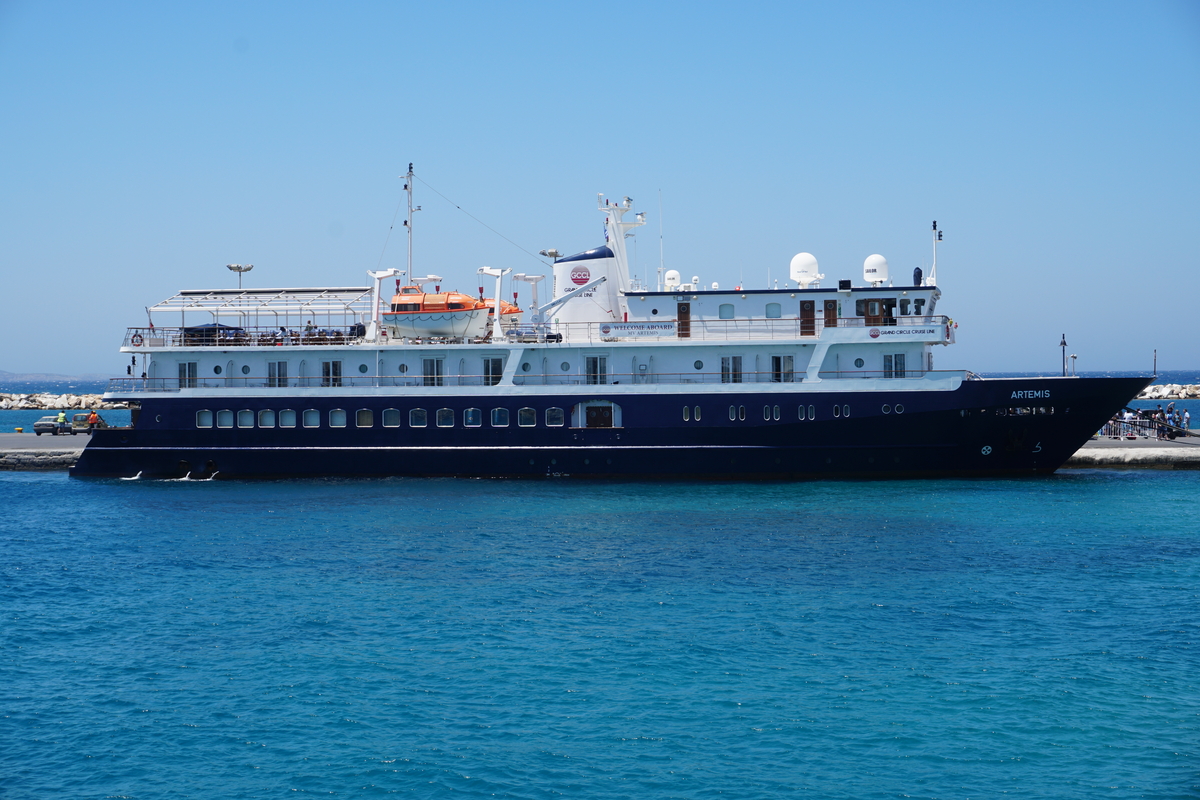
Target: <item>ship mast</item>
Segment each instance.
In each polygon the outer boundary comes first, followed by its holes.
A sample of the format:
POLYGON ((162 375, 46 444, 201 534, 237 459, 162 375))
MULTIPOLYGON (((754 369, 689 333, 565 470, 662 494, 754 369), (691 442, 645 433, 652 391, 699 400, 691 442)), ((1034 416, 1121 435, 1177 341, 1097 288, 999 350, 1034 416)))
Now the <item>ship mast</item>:
POLYGON ((422 210, 421 206, 413 207, 413 182, 414 174, 413 165, 410 161, 407 173, 403 176, 405 180, 404 188, 407 194, 407 202, 408 214, 404 224, 407 231, 407 275, 411 280, 412 272, 412 261, 413 225, 412 227, 413 212, 422 210))

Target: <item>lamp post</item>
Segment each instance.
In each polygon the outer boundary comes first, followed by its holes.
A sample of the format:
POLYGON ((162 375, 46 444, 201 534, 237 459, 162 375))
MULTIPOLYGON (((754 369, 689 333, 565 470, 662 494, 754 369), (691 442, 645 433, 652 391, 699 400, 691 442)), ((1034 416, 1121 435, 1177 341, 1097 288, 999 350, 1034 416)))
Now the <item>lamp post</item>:
POLYGON ((1067 343, 1065 339, 1065 333, 1064 333, 1061 340, 1060 345, 1062 349, 1063 366, 1063 370, 1062 374, 1065 378, 1067 375, 1067 370, 1066 361, 1067 355, 1066 353, 1067 343))
POLYGON ((230 270, 238 273, 239 283, 239 292, 242 288, 242 274, 253 270, 254 265, 252 264, 243 265, 239 264, 227 264, 226 267, 230 270))

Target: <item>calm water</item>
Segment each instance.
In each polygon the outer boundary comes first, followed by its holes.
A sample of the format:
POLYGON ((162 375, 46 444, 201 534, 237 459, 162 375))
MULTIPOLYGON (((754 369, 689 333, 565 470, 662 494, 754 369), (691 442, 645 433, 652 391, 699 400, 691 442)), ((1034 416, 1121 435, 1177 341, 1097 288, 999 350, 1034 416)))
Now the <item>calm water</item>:
POLYGON ((269 483, 73 481, 60 474, 0 473, 0 636, 0 797, 278 797, 294 793, 528 798, 1017 797, 1193 797, 1200 791, 1200 473, 1082 471, 1029 480, 728 485, 427 480, 303 481, 269 483))

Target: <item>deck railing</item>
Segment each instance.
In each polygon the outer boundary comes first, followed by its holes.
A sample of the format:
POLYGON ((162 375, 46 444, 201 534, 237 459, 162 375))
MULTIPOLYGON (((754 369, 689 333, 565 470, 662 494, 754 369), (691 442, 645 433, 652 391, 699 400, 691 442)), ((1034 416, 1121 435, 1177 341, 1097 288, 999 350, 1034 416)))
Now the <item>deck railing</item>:
MULTIPOLYGON (((817 339, 826 327, 878 329, 928 328, 936 339, 954 341, 953 325, 946 316, 899 316, 885 319, 850 317, 831 320, 836 325, 827 325, 825 318, 743 318, 723 320, 702 319, 629 322, 550 323, 538 330, 517 324, 506 326, 505 343, 533 343, 573 345, 631 341, 723 341, 817 339)), ((446 337, 431 337, 390 339, 382 335, 377 342, 367 341, 360 326, 303 330, 272 327, 252 327, 215 329, 178 327, 128 328, 122 346, 136 351, 170 347, 339 347, 386 344, 446 346, 452 344, 489 342, 490 337, 468 340, 446 337)))
MULTIPOLYGON (((117 394, 172 392, 191 389, 250 389, 277 390, 319 388, 394 388, 479 387, 499 384, 494 375, 457 375, 429 376, 404 374, 388 376, 297 377, 273 378, 258 376, 176 378, 111 378, 106 392, 117 394)), ((804 382, 805 373, 764 371, 723 374, 719 371, 684 373, 606 373, 602 375, 589 375, 585 373, 519 373, 513 378, 515 385, 534 386, 564 386, 730 384, 787 384, 804 382)), ((905 370, 885 377, 896 382, 965 375, 960 370, 905 370)), ((821 372, 820 379, 884 378, 883 372, 845 374, 821 372)))

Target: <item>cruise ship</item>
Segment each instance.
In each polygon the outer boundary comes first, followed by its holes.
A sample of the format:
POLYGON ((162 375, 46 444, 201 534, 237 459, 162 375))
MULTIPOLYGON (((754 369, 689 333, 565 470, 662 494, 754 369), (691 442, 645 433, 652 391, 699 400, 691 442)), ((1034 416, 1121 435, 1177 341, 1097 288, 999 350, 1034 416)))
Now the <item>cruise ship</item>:
POLYGON ((543 250, 553 260, 551 277, 480 266, 477 295, 442 290, 440 275, 412 276, 410 241, 408 270, 370 271, 367 287, 185 290, 149 308, 149 325, 127 328, 120 350, 130 358, 129 377, 111 381, 104 400, 130 404, 131 426, 96 431, 70 474, 81 477, 231 479, 331 476, 448 476, 505 478, 778 479, 1033 475, 1053 473, 1151 378, 984 378, 964 370, 937 370, 934 357, 955 342, 955 323, 943 310, 936 278, 937 224, 931 273, 894 281, 883 255, 866 257, 861 281, 839 279, 825 287, 815 257, 803 252, 792 259, 785 288, 725 288, 661 269, 654 288, 631 281, 626 239, 646 220, 627 197, 616 203, 600 197, 597 207, 605 220, 605 244, 567 257, 543 250))

